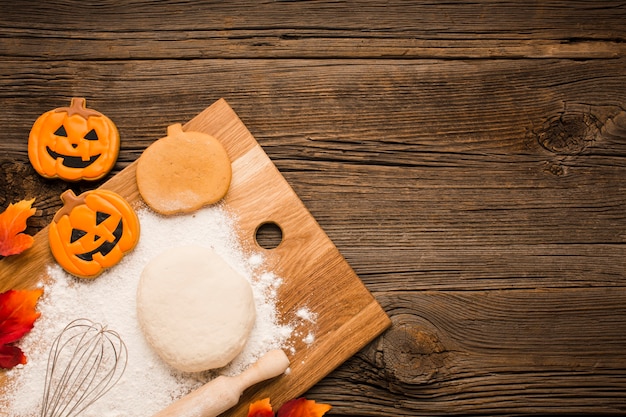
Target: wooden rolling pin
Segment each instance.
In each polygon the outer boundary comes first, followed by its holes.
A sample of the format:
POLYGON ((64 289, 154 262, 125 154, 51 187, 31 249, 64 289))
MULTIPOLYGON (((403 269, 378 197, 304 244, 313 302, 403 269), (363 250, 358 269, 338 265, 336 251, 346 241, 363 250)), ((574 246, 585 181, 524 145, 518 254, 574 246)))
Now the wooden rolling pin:
POLYGON ((208 382, 201 387, 176 401, 163 410, 152 417, 215 417, 237 404, 244 390, 251 386, 260 382, 277 376, 285 372, 289 365, 289 360, 283 350, 277 349, 268 352, 247 369, 240 374, 232 377, 220 376, 208 382))

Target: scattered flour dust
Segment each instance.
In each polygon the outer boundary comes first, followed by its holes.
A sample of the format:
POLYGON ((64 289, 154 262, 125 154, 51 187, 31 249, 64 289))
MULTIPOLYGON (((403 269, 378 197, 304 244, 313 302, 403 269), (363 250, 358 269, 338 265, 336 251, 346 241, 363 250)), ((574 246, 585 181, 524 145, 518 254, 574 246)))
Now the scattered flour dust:
POLYGON ((315 314, 303 306, 291 323, 282 323, 276 308, 276 292, 282 282, 282 278, 263 268, 264 260, 262 253, 245 253, 235 233, 236 222, 223 206, 215 205, 184 216, 161 217, 145 207, 137 211, 141 226, 141 237, 136 248, 125 256, 120 263, 93 280, 84 280, 73 278, 56 265, 51 265, 48 272, 52 279, 44 285, 44 295, 37 306, 41 314, 33 329, 20 343, 28 358, 28 363, 7 372, 7 383, 0 399, 0 417, 32 417, 40 415, 48 354, 51 342, 70 321, 79 318, 87 318, 119 333, 128 348, 128 363, 122 379, 103 397, 83 412, 82 417, 150 417, 177 399, 219 374, 228 375, 238 374, 267 351, 278 347, 294 354, 291 337, 302 337, 307 345, 314 341, 313 333, 299 334, 316 320, 315 314), (257 320, 243 352, 226 367, 219 370, 196 374, 181 373, 167 366, 147 344, 139 327, 136 315, 136 292, 140 274, 146 264, 165 249, 187 244, 195 244, 212 248, 251 283, 257 310, 257 320))

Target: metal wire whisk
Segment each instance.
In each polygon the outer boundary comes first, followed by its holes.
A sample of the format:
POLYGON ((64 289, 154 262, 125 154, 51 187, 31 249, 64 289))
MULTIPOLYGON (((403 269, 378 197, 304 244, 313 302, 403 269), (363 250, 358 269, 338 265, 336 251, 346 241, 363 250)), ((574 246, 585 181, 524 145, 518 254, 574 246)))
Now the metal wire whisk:
POLYGON ((68 324, 53 342, 49 353, 41 417, 70 417, 77 416, 105 394, 118 382, 125 370, 127 361, 127 349, 119 334, 87 319, 77 319, 68 324))

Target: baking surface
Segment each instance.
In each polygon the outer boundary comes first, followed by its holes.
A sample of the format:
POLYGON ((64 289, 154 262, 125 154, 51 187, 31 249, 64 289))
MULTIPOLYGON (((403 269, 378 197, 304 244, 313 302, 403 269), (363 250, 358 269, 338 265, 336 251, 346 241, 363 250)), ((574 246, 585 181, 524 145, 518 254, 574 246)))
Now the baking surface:
MULTIPOLYGON (((278 307, 282 323, 294 322, 298 308, 305 306, 317 315, 314 331, 315 340, 309 345, 295 337, 293 352, 287 352, 290 360, 290 372, 266 383, 262 383, 246 391, 239 404, 223 415, 242 415, 252 401, 267 397, 277 406, 290 399, 299 396, 377 336, 390 325, 390 320, 347 263, 226 101, 221 98, 184 126, 185 131, 198 131, 215 136, 225 147, 232 163, 233 173, 231 186, 224 200, 227 209, 235 214, 237 221, 236 225, 243 247, 262 251, 268 267, 284 280, 278 290, 278 307), (282 240, 276 248, 264 249, 256 243, 256 230, 265 223, 277 224, 282 231, 282 240)), ((54 261, 48 249, 46 228, 37 234, 34 246, 28 256, 16 257, 0 264, 0 276, 12 276, 16 286, 28 285, 46 278, 46 266, 54 261)), ((117 192, 133 204, 140 202, 135 175, 136 163, 132 163, 101 187, 117 192)))

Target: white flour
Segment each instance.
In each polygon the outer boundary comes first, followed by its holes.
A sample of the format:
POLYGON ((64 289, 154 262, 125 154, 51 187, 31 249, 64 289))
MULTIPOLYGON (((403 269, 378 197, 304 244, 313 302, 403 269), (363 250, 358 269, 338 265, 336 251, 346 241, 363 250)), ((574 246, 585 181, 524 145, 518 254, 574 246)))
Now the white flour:
MULTIPOLYGON (((187 216, 161 217, 146 209, 138 210, 141 227, 141 236, 137 247, 117 265, 93 280, 76 279, 68 275, 56 265, 50 267, 49 273, 53 281, 45 285, 45 291, 37 309, 42 313, 34 328, 20 343, 28 358, 28 363, 7 372, 7 390, 0 399, 0 416, 21 417, 34 417, 40 414, 48 352, 52 341, 69 322, 78 318, 86 318, 104 325, 120 334, 128 349, 128 364, 123 377, 113 389, 83 413, 81 417, 149 417, 166 407, 169 403, 214 377, 216 373, 184 374, 174 371, 162 362, 145 341, 137 323, 135 300, 138 279, 145 264, 164 249, 189 244, 211 247, 235 269, 251 282, 257 308, 257 319, 244 351, 226 368, 219 370, 220 374, 231 375, 239 373, 268 350, 280 347, 293 354, 293 347, 288 344, 295 330, 314 320, 314 315, 304 308, 296 315, 301 322, 283 323, 276 310, 276 291, 282 282, 281 278, 263 268, 264 262, 262 253, 244 253, 235 233, 235 223, 225 208, 218 205, 202 209, 187 216)), ((313 334, 301 335, 312 342, 313 334)))

